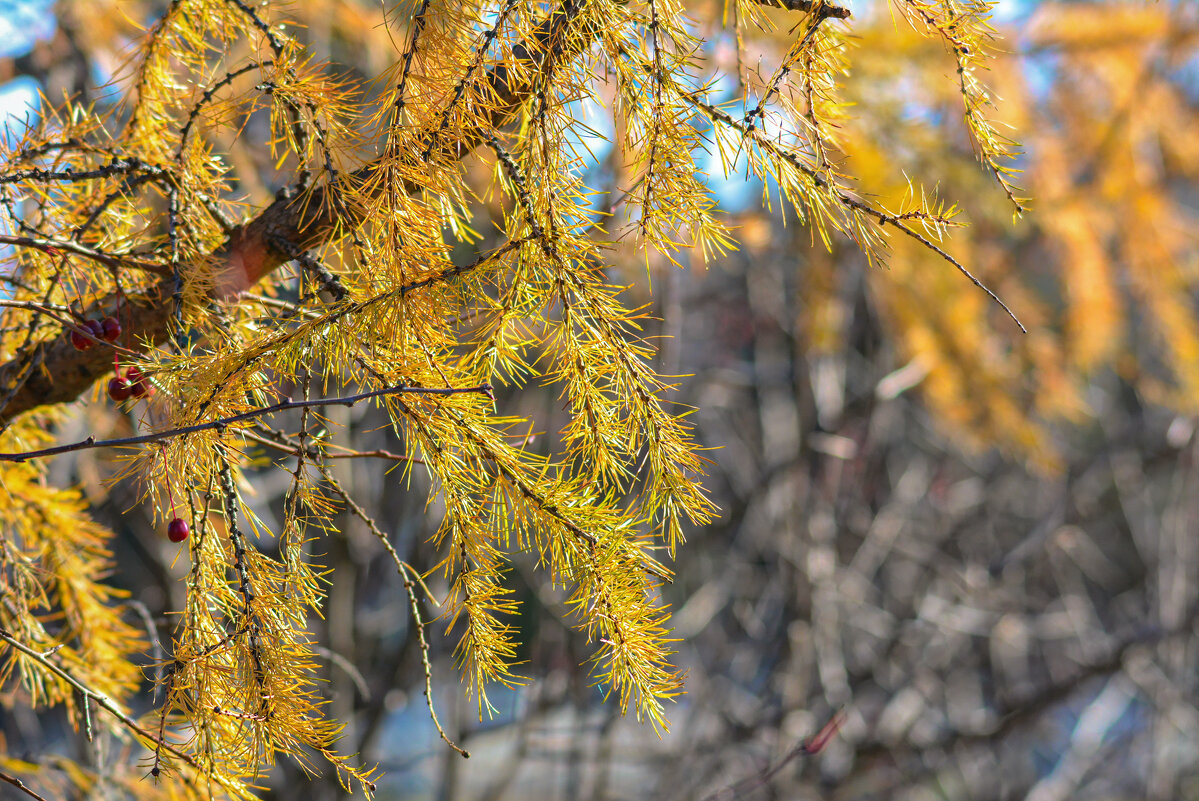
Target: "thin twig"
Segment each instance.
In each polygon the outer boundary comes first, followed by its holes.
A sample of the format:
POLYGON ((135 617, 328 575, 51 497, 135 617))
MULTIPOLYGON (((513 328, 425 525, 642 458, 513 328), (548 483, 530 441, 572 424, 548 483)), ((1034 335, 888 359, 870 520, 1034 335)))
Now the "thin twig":
POLYGON ((0 244, 5 244, 36 249, 51 255, 60 255, 64 251, 87 258, 111 268, 122 267, 140 270, 160 275, 170 275, 170 270, 167 266, 153 263, 126 256, 108 254, 88 247, 81 243, 68 240, 8 235, 0 235, 0 244))
POLYGON ((44 797, 34 791, 17 778, 0 771, 0 780, 9 783, 29 796, 40 801, 48 801, 44 797))
POLYGON ((131 357, 136 358, 142 356, 139 352, 97 337, 88 329, 71 316, 68 308, 50 304, 42 304, 31 301, 8 300, 0 299, 0 308, 18 308, 36 312, 52 319, 61 324, 65 330, 76 332, 93 344, 103 347, 107 347, 131 357))
POLYGON ((93 435, 77 442, 39 450, 13 453, 0 453, 0 461, 24 462, 74 451, 110 447, 122 447, 150 443, 198 432, 227 426, 244 420, 288 410, 324 406, 351 406, 360 401, 376 397, 406 393, 440 395, 479 393, 492 397, 493 391, 491 385, 483 384, 475 386, 460 388, 434 388, 412 387, 402 385, 343 397, 302 401, 284 401, 273 405, 202 423, 139 436, 101 440, 97 440, 93 435))
POLYGON ((146 163, 134 158, 114 158, 109 164, 90 170, 48 170, 36 168, 16 172, 0 176, 0 184, 14 184, 24 181, 32 181, 42 183, 59 182, 74 182, 134 173, 148 173, 154 175, 161 175, 165 172, 160 168, 146 163))
POLYGON ((891 225, 937 254, 952 265, 1002 309, 1017 325, 1023 333, 1027 333, 1027 329, 1011 309, 999 298, 997 294, 984 284, 958 260, 926 237, 903 222, 904 215, 895 215, 852 197, 841 187, 831 183, 813 168, 805 164, 793 153, 766 138, 755 128, 732 118, 728 113, 699 99, 695 93, 682 91, 681 96, 694 108, 702 112, 715 122, 731 127, 783 159, 806 176, 817 186, 833 192, 839 202, 845 206, 874 218, 880 226, 891 225))
POLYGON ((767 784, 785 767, 799 757, 819 754, 840 729, 846 717, 844 710, 838 710, 817 733, 801 742, 793 748, 778 762, 760 774, 740 781, 729 787, 725 787, 706 797, 703 801, 720 801, 744 797, 753 791, 767 784))
POLYGON ((243 431, 242 435, 254 442, 281 452, 297 456, 302 450, 309 458, 319 455, 324 459, 380 458, 400 463, 426 464, 425 460, 418 457, 398 454, 386 449, 377 449, 366 451, 347 449, 336 444, 306 445, 301 449, 299 445, 293 443, 293 439, 282 432, 272 431, 269 436, 248 431, 243 431), (328 448, 343 448, 347 452, 339 453, 329 452, 328 448))
MULTIPOLYGON (((115 718, 128 729, 148 743, 158 743, 158 738, 140 726, 137 722, 118 707, 114 701, 106 695, 88 687, 63 668, 51 661, 44 655, 15 639, 6 631, 0 628, 0 639, 57 676, 86 698, 90 699, 115 718)), ((161 748, 182 760, 196 770, 201 770, 200 765, 188 754, 172 745, 163 742, 159 744, 161 748)))
POLYGON ((155 675, 154 684, 156 701, 158 692, 162 679, 163 653, 162 644, 157 632, 157 628, 148 607, 142 602, 132 598, 126 602, 140 617, 152 646, 152 661, 155 666, 155 675))
POLYGON ((386 535, 373 520, 339 483, 324 464, 316 465, 330 486, 343 500, 352 513, 365 523, 392 558, 404 584, 418 637, 425 679, 424 695, 431 718, 442 740, 464 758, 470 758, 470 753, 450 739, 439 721, 433 701, 432 690, 432 672, 429 657, 429 648, 424 631, 425 625, 414 587, 421 586, 427 596, 436 601, 416 570, 400 558, 386 535))
MULTIPOLYGON (((778 70, 763 92, 755 107, 743 117, 743 121, 752 129, 756 127, 755 120, 765 118, 765 108, 780 88, 794 67, 795 60, 784 59, 778 70)), ((799 42, 793 49, 797 60, 801 54, 810 54, 808 47, 813 42, 822 22, 829 17, 834 15, 821 13, 824 7, 823 0, 817 0, 812 4, 815 8, 814 18, 805 34, 799 42)))
POLYGON ((248 552, 245 536, 238 527, 238 514, 240 501, 230 463, 223 454, 219 461, 219 475, 224 498, 227 535, 233 548, 233 569, 238 578, 238 588, 244 602, 243 615, 255 680, 260 692, 259 711, 269 719, 272 715, 269 702, 269 694, 258 620, 254 602, 259 593, 255 586, 248 570, 246 556, 248 552))
POLYGON ((319 644, 310 644, 310 648, 316 653, 340 668, 350 677, 364 700, 370 702, 371 694, 369 686, 361 671, 345 656, 319 644))

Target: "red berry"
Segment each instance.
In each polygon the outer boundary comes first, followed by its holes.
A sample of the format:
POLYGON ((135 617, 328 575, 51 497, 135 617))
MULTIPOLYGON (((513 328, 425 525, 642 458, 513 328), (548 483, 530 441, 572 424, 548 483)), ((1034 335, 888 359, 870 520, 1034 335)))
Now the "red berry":
POLYGON ((102 334, 101 338, 109 342, 116 342, 120 336, 122 331, 121 326, 118 320, 112 317, 107 317, 101 322, 102 334))
POLYGON ((129 398, 132 393, 132 389, 126 379, 119 377, 113 377, 108 384, 108 393, 111 399, 115 401, 123 401, 129 398))
POLYGON ((137 398, 147 397, 153 394, 154 389, 145 376, 137 367, 131 367, 126 370, 125 378, 129 385, 132 395, 137 398))
POLYGON ((105 339, 105 329, 103 323, 98 320, 91 319, 86 321, 85 325, 92 334, 92 335, 98 339, 105 339))
MULTIPOLYGON (((93 344, 92 340, 88 338, 85 334, 78 330, 71 330, 69 334, 69 339, 74 348, 80 351, 85 351, 91 348, 93 344)), ((87 328, 86 324, 84 327, 87 328)))
POLYGON ((182 542, 188 538, 190 530, 188 523, 181 518, 175 517, 169 521, 167 529, 167 535, 170 541, 177 543, 182 542))

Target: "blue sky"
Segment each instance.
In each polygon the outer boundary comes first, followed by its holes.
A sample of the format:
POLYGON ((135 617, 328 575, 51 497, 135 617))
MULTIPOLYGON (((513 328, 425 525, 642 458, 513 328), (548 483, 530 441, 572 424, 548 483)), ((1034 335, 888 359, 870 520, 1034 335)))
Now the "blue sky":
POLYGON ((50 37, 55 31, 55 22, 52 12, 53 0, 0 0, 0 57, 9 57, 20 56, 28 51, 36 40, 50 37))
MULTIPOLYGON (((13 58, 27 54, 37 40, 48 38, 54 34, 56 26, 52 12, 53 0, 0 0, 0 57, 13 58)), ((7 131, 14 127, 19 128, 28 114, 35 113, 40 106, 38 83, 27 75, 0 85, 0 130, 4 130, 7 139, 7 131)))

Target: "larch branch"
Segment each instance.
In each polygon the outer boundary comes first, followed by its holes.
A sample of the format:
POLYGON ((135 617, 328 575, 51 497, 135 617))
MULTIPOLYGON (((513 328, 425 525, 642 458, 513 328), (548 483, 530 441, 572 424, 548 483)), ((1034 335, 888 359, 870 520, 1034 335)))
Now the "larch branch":
POLYGON ((769 7, 782 8, 792 11, 800 11, 806 13, 813 13, 820 19, 830 18, 843 19, 848 19, 852 15, 849 9, 821 0, 755 0, 758 4, 769 7))
POLYGON ((445 395, 479 393, 493 399, 492 388, 488 383, 475 386, 459 388, 433 388, 397 386, 367 392, 351 396, 298 401, 286 400, 267 407, 253 409, 234 415, 188 426, 165 430, 143 435, 105 440, 98 440, 90 436, 83 440, 39 450, 10 453, 0 453, 0 462, 25 462, 69 452, 110 447, 125 447, 161 441, 198 432, 220 428, 254 418, 293 409, 303 409, 325 406, 351 406, 360 401, 376 397, 408 393, 431 395, 445 395))
MULTIPOLYGON (((305 252, 328 243, 342 224, 349 228, 355 221, 344 218, 353 212, 333 194, 335 189, 320 186, 307 193, 284 191, 252 220, 236 228, 223 245, 209 257, 218 269, 212 296, 219 301, 238 297, 293 257, 281 248, 275 243, 286 241, 305 252)), ((584 13, 589 0, 568 0, 546 16, 520 45, 514 46, 510 60, 492 68, 474 83, 471 92, 489 99, 490 110, 473 130, 434 149, 459 159, 511 120, 522 105, 561 63, 571 60, 590 46, 599 31, 584 13)), ((0 367, 0 395, 12 391, 12 397, 0 412, 0 425, 6 425, 20 414, 41 406, 74 401, 112 368, 108 353, 100 349, 76 350, 65 336, 35 344, 0 367)), ((119 306, 129 339, 149 347, 165 343, 170 335, 175 279, 168 275, 147 290, 119 295, 115 292, 95 304, 88 312, 96 317, 115 315, 119 306)), ((376 179, 385 162, 379 159, 357 170, 345 181, 381 192, 387 184, 376 179)), ((418 187, 405 183, 404 190, 412 194, 418 187)))

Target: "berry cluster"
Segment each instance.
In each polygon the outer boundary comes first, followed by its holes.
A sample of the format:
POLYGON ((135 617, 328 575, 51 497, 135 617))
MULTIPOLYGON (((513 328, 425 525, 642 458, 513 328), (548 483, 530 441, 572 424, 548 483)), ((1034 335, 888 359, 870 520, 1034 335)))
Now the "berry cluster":
POLYGON ((108 384, 108 394, 111 399, 118 402, 126 400, 131 397, 140 399, 152 395, 154 390, 147 377, 137 367, 130 367, 126 369, 123 377, 119 374, 110 380, 108 384))
MULTIPOLYGON (((122 331, 119 321, 114 317, 109 316, 100 320, 90 319, 82 321, 78 327, 70 330, 69 339, 72 345, 79 351, 89 350, 95 344, 94 340, 114 343, 120 338, 122 331)), ((114 401, 120 402, 133 398, 139 399, 151 396, 154 390, 146 375, 136 367, 127 367, 122 376, 119 361, 116 362, 117 375, 110 379, 107 388, 109 397, 114 401)), ((167 533, 168 539, 175 543, 182 543, 189 537, 190 528, 187 522, 179 517, 174 517, 168 522, 167 533)))
POLYGON ((80 329, 72 329, 69 334, 70 343, 79 351, 86 351, 94 345, 93 339, 88 337, 83 330, 96 339, 108 342, 116 342, 120 336, 122 330, 119 321, 113 317, 107 317, 102 320, 87 320, 80 324, 80 329))

